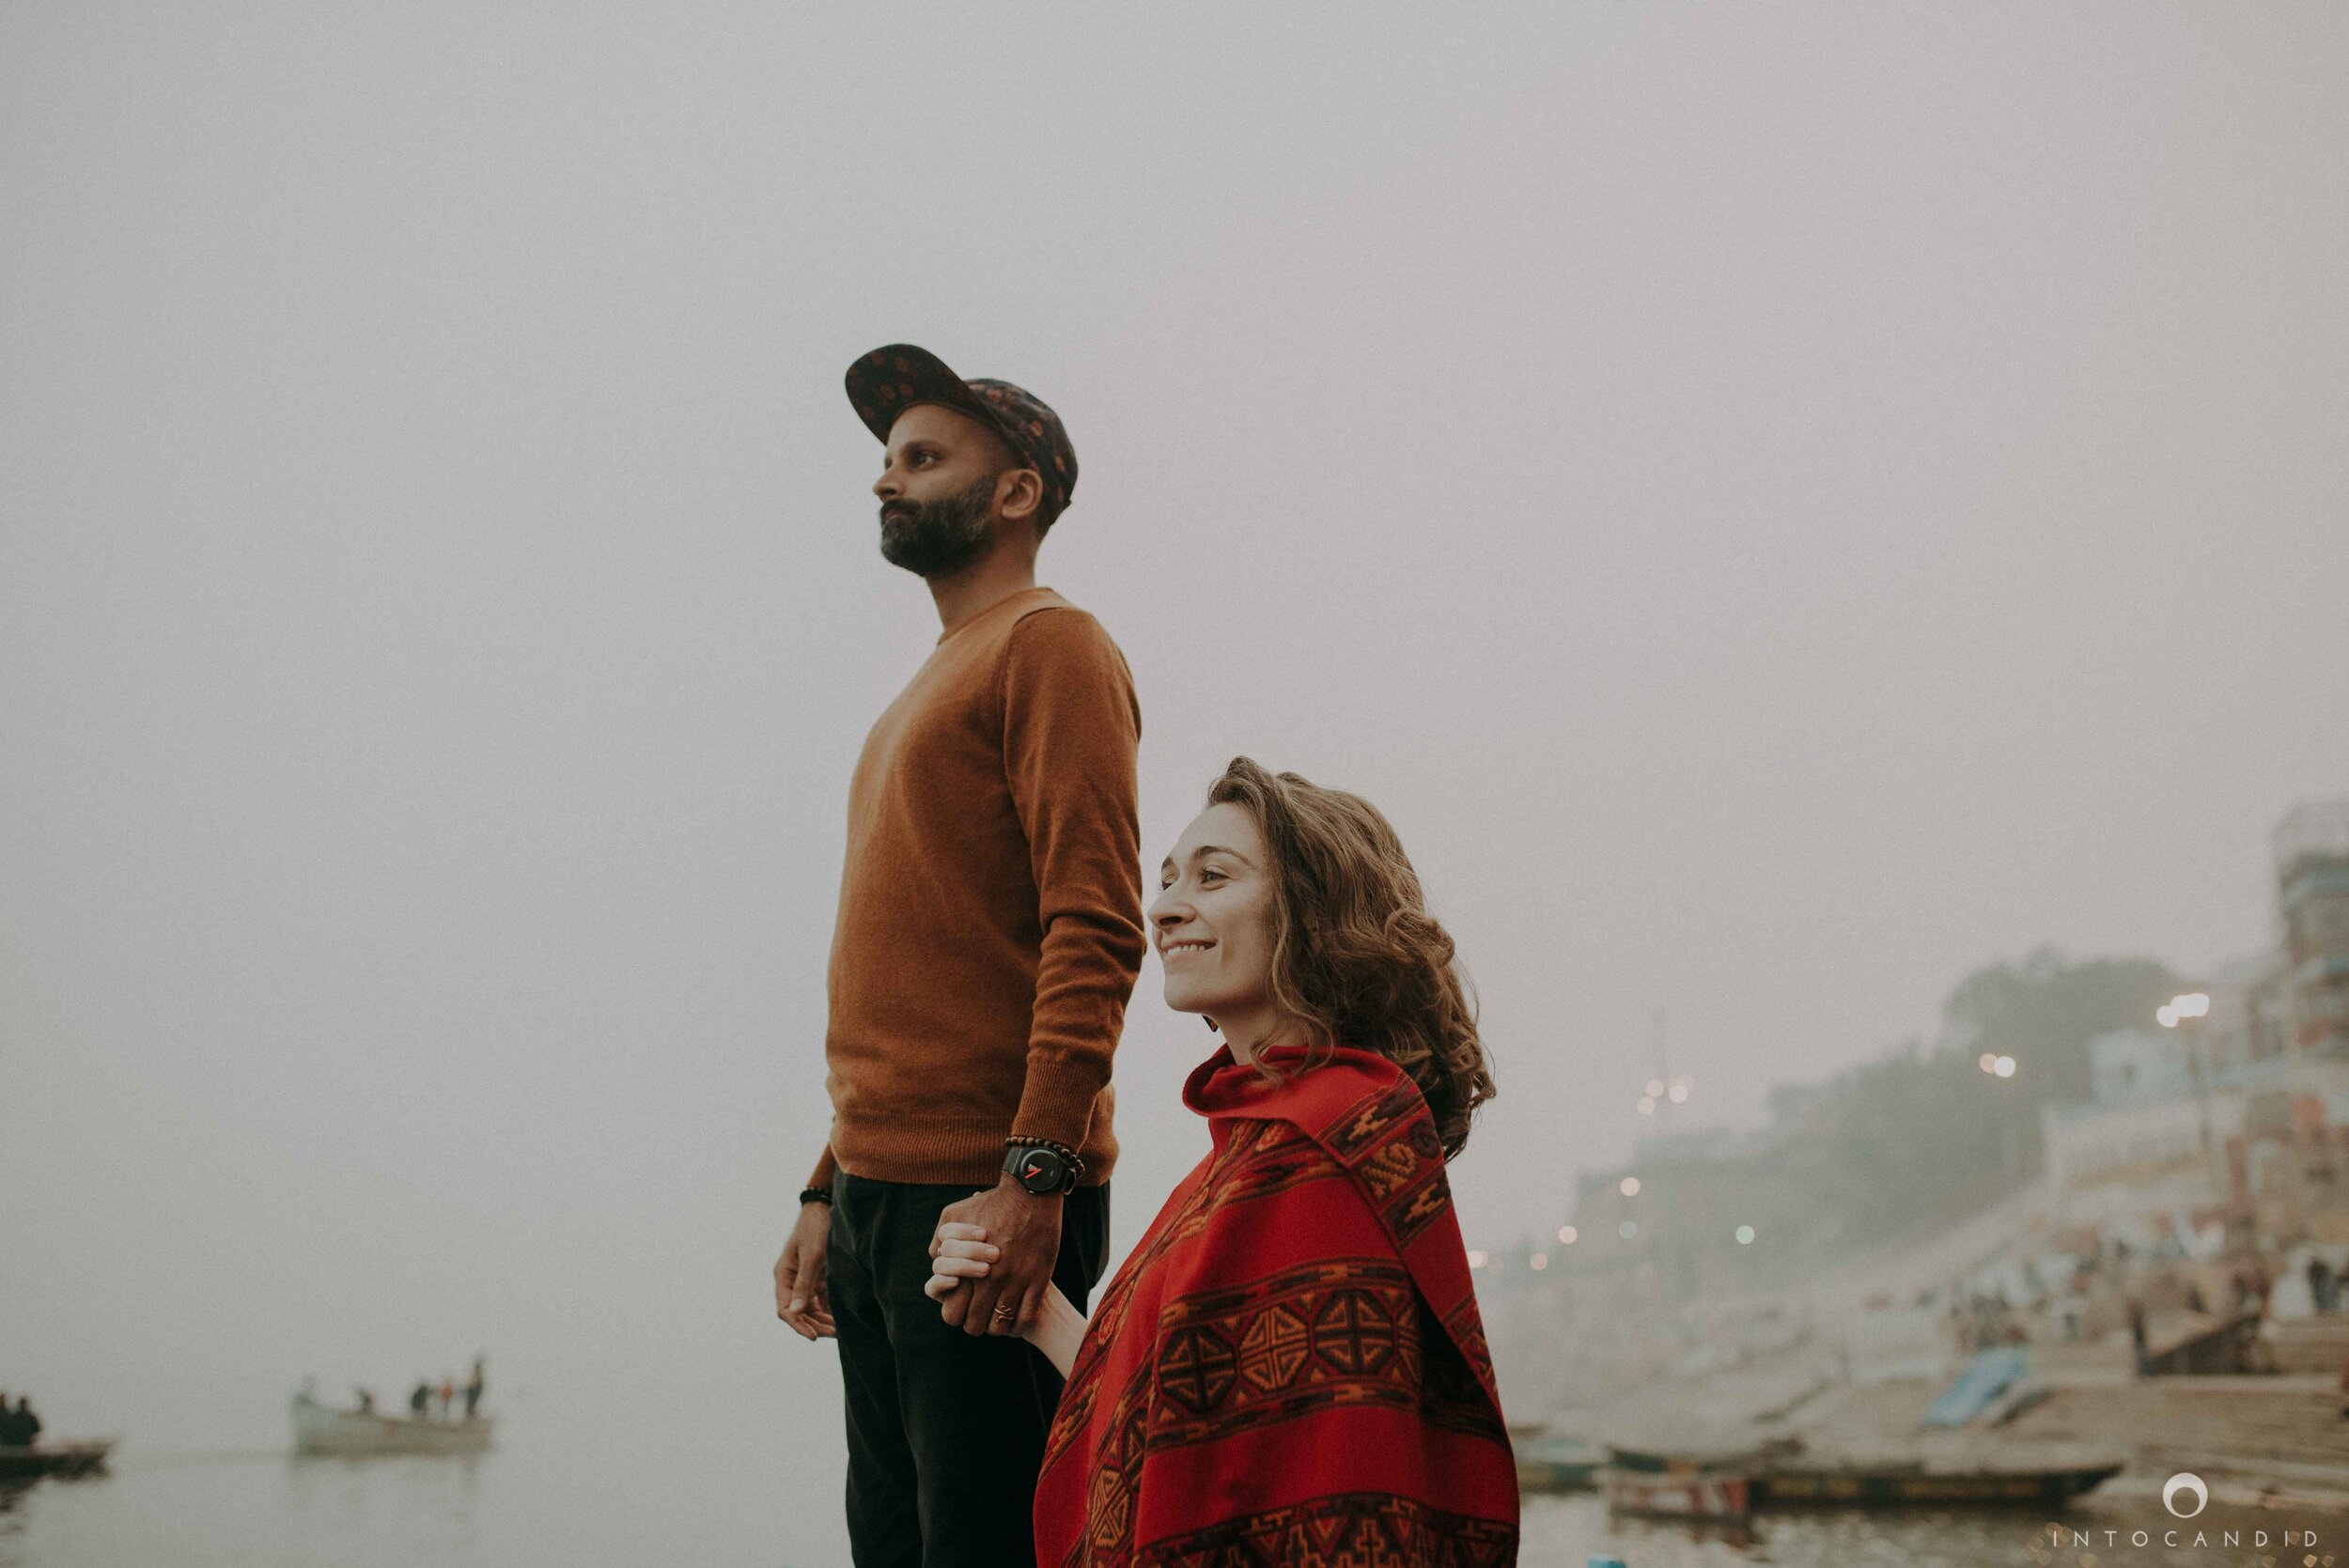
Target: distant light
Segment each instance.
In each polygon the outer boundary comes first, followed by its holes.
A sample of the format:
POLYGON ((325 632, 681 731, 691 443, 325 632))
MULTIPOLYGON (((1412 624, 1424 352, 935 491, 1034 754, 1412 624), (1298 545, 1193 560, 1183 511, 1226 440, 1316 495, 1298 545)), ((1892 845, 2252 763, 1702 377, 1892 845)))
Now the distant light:
POLYGON ((1486 1266, 1489 1261, 1488 1253, 1480 1250, 1470 1250, 1468 1254, 1469 1263, 1471 1269, 1481 1269, 1486 1266))
POLYGON ((1757 1234, 1751 1225, 1739 1225, 1735 1232, 1735 1237, 1739 1245, 1751 1245, 1757 1234))
POLYGON ((1978 1059, 1978 1066, 1983 1073, 1991 1074, 1996 1072, 1998 1058, 1996 1053, 1984 1052, 1978 1059))
POLYGON ((1666 1085, 1662 1079, 1652 1079, 1647 1082, 1644 1093, 1649 1098, 1661 1098, 1666 1093, 1666 1085))
POLYGON ((2014 1077, 2018 1066, 2014 1056, 2002 1054, 1997 1058, 1994 1069, 1997 1077, 2007 1079, 2014 1077))
POLYGON ((1528 1261, 1530 1268, 1535 1271, 1541 1271, 1546 1269, 1549 1261, 1547 1253, 1535 1252, 1531 1255, 1528 1261))
POLYGON ((1669 1088, 1668 1096, 1672 1103, 1678 1104, 1686 1102, 1689 1094, 1689 1085, 1685 1082, 1675 1082, 1669 1088))
POLYGON ((1638 1195, 1641 1188, 1641 1182, 1635 1176, 1626 1176, 1619 1184, 1619 1190, 1624 1197, 1633 1197, 1638 1195))
POLYGON ((2173 1006, 2170 1004, 2165 1004, 2156 1010, 2155 1017, 2160 1026, 2166 1029, 2174 1029, 2178 1022, 2178 1016, 2173 1006))
POLYGON ((1557 1234, 1557 1240, 1563 1245, 1574 1245, 1579 1238, 1579 1230, 1574 1225, 1567 1225, 1560 1228, 1557 1234))
POLYGON ((1657 1110, 1657 1102, 1653 1097, 1643 1095, 1637 1103, 1637 1111, 1642 1115, 1651 1115, 1657 1110))
POLYGON ((2180 1019, 2203 1017, 2208 1014, 2212 1001, 2207 994, 2197 992, 2173 997, 2169 1005, 2174 1017, 2180 1019))
POLYGON ((1638 1232, 1637 1222, 1626 1219, 1619 1224, 1618 1233, 1621 1237, 1626 1240, 1634 1238, 1638 1232))

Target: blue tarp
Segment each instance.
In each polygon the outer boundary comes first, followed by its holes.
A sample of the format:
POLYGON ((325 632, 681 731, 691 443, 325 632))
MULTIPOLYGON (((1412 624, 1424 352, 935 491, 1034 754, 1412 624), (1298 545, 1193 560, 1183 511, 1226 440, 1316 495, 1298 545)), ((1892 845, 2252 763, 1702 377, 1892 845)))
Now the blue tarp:
POLYGON ((1923 1418, 1924 1425, 1955 1427, 1963 1425, 2025 1375, 2028 1368, 2028 1350, 2019 1346, 2002 1346, 1979 1350, 1956 1379, 1933 1405, 1923 1418))

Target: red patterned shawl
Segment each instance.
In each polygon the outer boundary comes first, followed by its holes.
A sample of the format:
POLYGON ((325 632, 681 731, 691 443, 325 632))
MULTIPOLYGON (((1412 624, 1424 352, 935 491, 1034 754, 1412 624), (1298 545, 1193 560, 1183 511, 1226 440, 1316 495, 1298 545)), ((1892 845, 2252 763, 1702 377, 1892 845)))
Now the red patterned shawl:
MULTIPOLYGON (((1332 1060, 1274 1086, 1221 1050, 1190 1077, 1185 1103, 1209 1118, 1215 1150, 1179 1185, 1099 1301, 1058 1408, 1034 1502, 1041 1568, 1315 1568, 1318 1566, 1488 1568, 1517 1561, 1518 1505, 1515 1470, 1434 1123, 1414 1083, 1384 1057, 1341 1048, 1332 1060)), ((1294 1071, 1302 1052, 1270 1056, 1294 1071)))

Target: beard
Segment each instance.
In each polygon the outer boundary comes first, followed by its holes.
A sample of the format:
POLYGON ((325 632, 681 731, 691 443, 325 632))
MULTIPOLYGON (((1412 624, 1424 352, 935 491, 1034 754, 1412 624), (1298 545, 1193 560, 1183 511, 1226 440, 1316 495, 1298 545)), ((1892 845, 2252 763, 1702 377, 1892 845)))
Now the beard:
POLYGON ((988 475, 957 493, 926 504, 902 500, 885 504, 880 510, 880 551, 885 560, 927 580, 949 576, 984 557, 992 543, 990 514, 996 476, 988 475))

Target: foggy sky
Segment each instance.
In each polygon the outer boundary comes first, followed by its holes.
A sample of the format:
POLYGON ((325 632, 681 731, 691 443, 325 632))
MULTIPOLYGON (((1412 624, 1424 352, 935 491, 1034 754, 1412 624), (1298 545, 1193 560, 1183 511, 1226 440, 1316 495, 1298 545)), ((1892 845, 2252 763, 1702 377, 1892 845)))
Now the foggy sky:
MULTIPOLYGON (((1039 570, 1118 639, 1142 695, 1143 848, 1153 864, 1234 753, 1363 792, 1393 817, 1478 986, 1501 1091, 1455 1174, 1471 1245, 1554 1227, 1577 1172, 1626 1157, 1660 1010, 1691 1124, 1750 1124, 1771 1082, 1826 1073, 1937 1027, 1939 999, 1971 967, 2046 942, 2201 970, 2270 939, 2269 827, 2295 800, 2349 791, 2349 455, 2347 16, 2332 7, 1476 7, 1373 27, 1360 8, 1024 9, 722 7, 99 8, 22 4, 0 10, 0 1145, 6 1380, 216 1359, 273 1379, 377 1353, 453 1358, 561 1323, 583 1357, 640 1345, 646 1311, 711 1378, 778 1341, 763 1280, 822 1135, 823 971, 856 746, 937 634, 923 587, 877 557, 873 442, 839 391, 851 357, 900 338, 1037 391, 1065 415, 1083 477, 1039 570)), ((1206 1144, 1174 1091, 1210 1037, 1162 1006, 1147 965, 1120 1054, 1119 1250, 1206 1144)))

